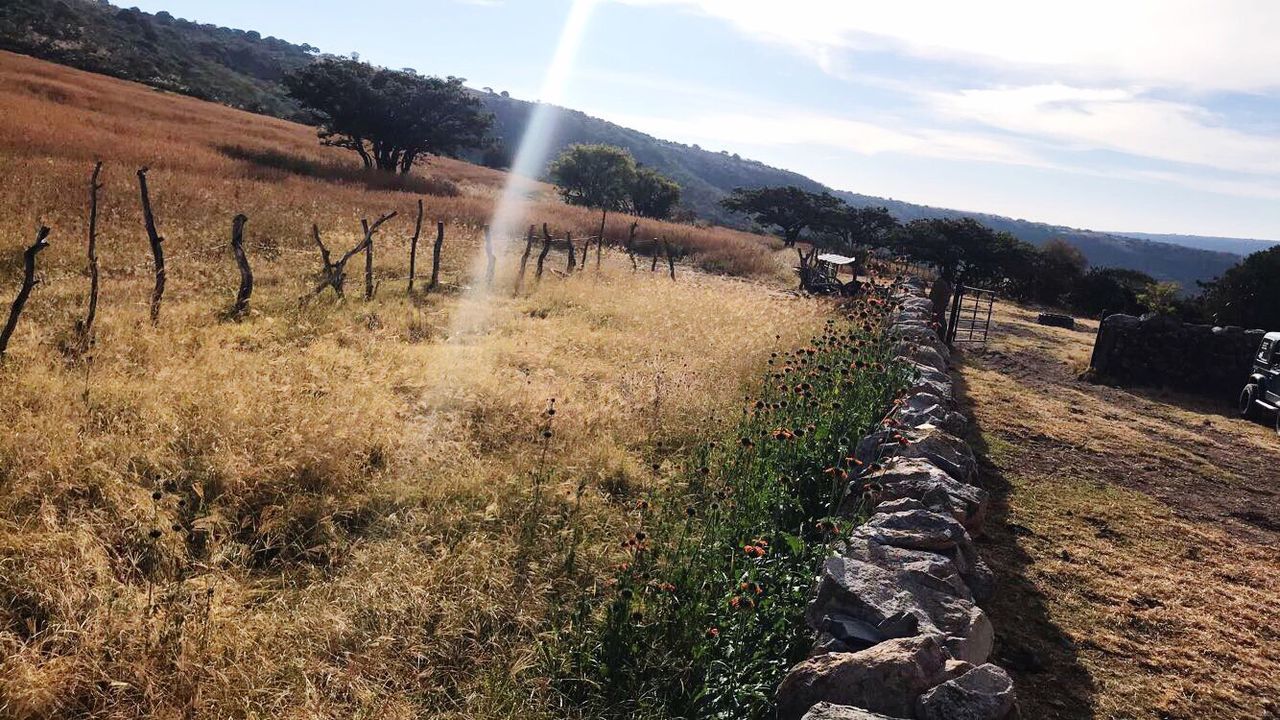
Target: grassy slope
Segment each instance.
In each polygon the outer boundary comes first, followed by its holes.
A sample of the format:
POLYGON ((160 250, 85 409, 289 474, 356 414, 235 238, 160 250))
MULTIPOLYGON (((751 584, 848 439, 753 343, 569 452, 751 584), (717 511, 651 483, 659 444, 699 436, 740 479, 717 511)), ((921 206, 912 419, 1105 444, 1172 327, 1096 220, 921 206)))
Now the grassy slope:
MULTIPOLYGON (((743 392, 761 375, 769 350, 807 338, 823 324, 824 306, 779 292, 767 283, 700 274, 681 264, 678 283, 644 271, 633 274, 623 255, 609 251, 603 272, 548 278, 520 297, 499 292, 480 331, 456 332, 450 323, 468 301, 457 292, 503 176, 465 163, 434 160, 426 171, 460 185, 459 197, 427 197, 427 219, 447 222, 442 292, 409 300, 404 294, 409 220, 399 217, 379 238, 376 269, 383 282, 376 301, 298 303, 319 263, 306 231, 315 220, 332 247, 355 243, 359 217, 411 208, 416 196, 266 168, 225 156, 217 146, 236 144, 308 159, 322 168, 346 158, 316 146, 311 129, 9 54, 0 58, 0 298, 15 292, 17 257, 40 217, 55 230, 41 261, 41 278, 0 373, 0 575, 0 717, 504 717, 539 704, 544 686, 530 670, 556 592, 597 582, 616 558, 618 538, 638 497, 664 484, 688 447, 737 416, 743 392), (82 274, 88 173, 95 156, 107 161, 100 233, 103 285, 98 343, 89 365, 64 361, 59 348, 82 309, 87 283, 82 274), (159 329, 145 322, 151 265, 139 217, 133 170, 148 163, 160 231, 168 239, 169 285, 159 329), (251 317, 239 324, 219 321, 236 285, 227 232, 235 211, 249 214, 248 245, 258 282, 251 317), (539 464, 540 413, 551 396, 559 401, 544 514, 527 518, 528 477, 539 464), (578 495, 579 571, 567 578, 543 561, 565 528, 569 499, 578 495), (523 521, 540 529, 531 543, 511 531, 523 521)), ((781 267, 758 236, 645 223, 642 237, 666 232, 701 258, 768 281, 781 267)), ((557 203, 544 190, 528 218, 585 234, 596 216, 557 203)), ((510 288, 516 257, 500 254, 497 285, 510 288)), ((630 219, 617 217, 609 233, 621 238, 630 219)))
POLYGON ((973 443, 988 456, 982 479, 998 498, 983 555, 998 573, 1002 590, 987 608, 997 630, 996 660, 1015 672, 1025 717, 1071 720, 1093 718, 1225 720, 1274 717, 1280 690, 1280 628, 1274 609, 1280 601, 1274 550, 1280 538, 1279 444, 1269 427, 1232 418, 1229 398, 1219 406, 1183 396, 1094 386, 1074 378, 1088 364, 1096 324, 1074 331, 1038 326, 1032 311, 999 305, 990 348, 965 355, 959 378, 977 428, 973 443))

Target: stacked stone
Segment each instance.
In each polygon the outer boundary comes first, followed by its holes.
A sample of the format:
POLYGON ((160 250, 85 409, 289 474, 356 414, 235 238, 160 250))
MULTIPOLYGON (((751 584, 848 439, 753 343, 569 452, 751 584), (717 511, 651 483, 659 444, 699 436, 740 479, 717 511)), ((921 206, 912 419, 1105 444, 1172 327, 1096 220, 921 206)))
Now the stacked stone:
POLYGON ((879 428, 860 442, 854 455, 871 470, 851 483, 842 513, 851 516, 870 506, 874 514, 837 546, 836 554, 825 561, 805 620, 818 636, 812 655, 792 669, 778 690, 778 717, 784 720, 832 720, 939 719, 997 720, 1017 715, 1013 684, 1005 670, 987 662, 994 641, 991 623, 977 603, 989 597, 993 589, 992 573, 977 554, 972 537, 980 533, 988 505, 988 494, 976 484, 976 461, 970 448, 958 438, 969 421, 954 409, 953 383, 948 373, 950 350, 939 340, 933 308, 922 282, 911 278, 899 287, 889 329, 899 360, 914 369, 913 384, 879 428))
POLYGON ((1257 351, 1265 331, 1182 323, 1164 316, 1139 317, 1117 314, 1107 317, 1101 324, 1091 363, 1091 375, 1094 379, 1129 386, 1162 387, 1232 399, 1238 394, 1248 374, 1253 356, 1257 351))

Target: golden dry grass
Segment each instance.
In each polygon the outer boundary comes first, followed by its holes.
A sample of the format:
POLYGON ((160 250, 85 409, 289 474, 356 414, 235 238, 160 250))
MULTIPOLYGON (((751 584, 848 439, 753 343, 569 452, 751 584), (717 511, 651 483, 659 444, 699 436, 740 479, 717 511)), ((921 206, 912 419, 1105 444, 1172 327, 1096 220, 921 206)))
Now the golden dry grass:
POLYGON ((1231 418, 1229 401, 1217 404, 1185 396, 1096 386, 1074 379, 1087 365, 1097 323, 1073 331, 1038 326, 1033 312, 1005 304, 997 307, 993 340, 987 349, 965 353, 960 376, 980 433, 974 440, 990 457, 985 479, 1002 498, 985 555, 1005 584, 990 608, 998 637, 997 658, 1015 667, 1025 716, 1041 718, 1235 719, 1275 717, 1280 690, 1280 627, 1274 612, 1280 601, 1275 562, 1276 516, 1280 443, 1268 427, 1231 418))
MULTIPOLYGON (((222 143, 267 148, 324 161, 342 158, 316 146, 310 129, 15 56, 0 53, 0 296, 7 302, 18 282, 15 260, 40 217, 54 229, 53 246, 41 256, 41 276, 0 376, 0 718, 99 717, 503 717, 542 710, 536 651, 565 587, 589 585, 601 577, 638 497, 664 480, 688 446, 731 422, 770 350, 813 334, 826 308, 760 283, 679 270, 679 282, 631 268, 615 251, 602 272, 550 277, 525 295, 497 292, 481 327, 463 332, 452 321, 471 300, 453 288, 472 282, 463 272, 502 179, 501 174, 450 160, 433 160, 428 171, 460 183, 460 197, 428 199, 428 218, 448 221, 443 293, 409 299, 404 293, 408 224, 403 218, 380 236, 377 257, 383 284, 374 302, 360 301, 353 271, 347 301, 298 302, 319 263, 306 232, 317 221, 331 247, 354 244, 359 217, 410 208, 415 196, 250 167, 215 150, 222 143), (84 302, 83 251, 88 171, 96 155, 108 163, 100 232, 104 283, 92 363, 66 361, 60 350, 84 302), (132 172, 150 164, 153 200, 169 254, 169 284, 158 329, 146 322, 150 267, 132 172), (235 291, 227 232, 234 212, 249 214, 248 247, 258 281, 249 318, 237 324, 219 319, 235 291), (530 477, 539 465, 541 411, 553 396, 558 410, 546 464, 547 497, 537 518, 528 518, 530 477), (580 532, 577 567, 569 573, 547 560, 573 530, 580 532), (518 532, 533 523, 533 541, 518 532)), ((649 223, 644 232, 676 234, 704 260, 765 278, 781 272, 771 252, 752 235, 649 223)), ((588 233, 595 214, 541 197, 530 218, 588 233)), ((497 287, 511 288, 514 257, 501 257, 497 287)))

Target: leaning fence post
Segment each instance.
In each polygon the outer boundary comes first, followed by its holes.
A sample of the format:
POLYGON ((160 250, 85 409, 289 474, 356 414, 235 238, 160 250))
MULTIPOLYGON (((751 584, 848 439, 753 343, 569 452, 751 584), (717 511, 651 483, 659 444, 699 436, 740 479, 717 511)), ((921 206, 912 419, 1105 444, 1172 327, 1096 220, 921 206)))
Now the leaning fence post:
POLYGON ((484 248, 486 255, 487 262, 485 276, 485 281, 486 287, 491 287, 494 277, 496 262, 496 257, 492 246, 491 231, 489 225, 483 226, 484 248))
POLYGON ((408 291, 411 295, 414 286, 416 270, 416 253, 422 225, 424 213, 423 201, 420 197, 417 201, 417 215, 414 233, 411 240, 411 247, 409 267, 408 286, 408 291))
POLYGON ((164 256, 162 244, 164 239, 158 234, 150 201, 146 175, 148 168, 144 166, 138 170, 137 175, 139 181, 145 228, 148 236, 153 256, 155 281, 150 306, 150 319, 153 326, 158 324, 159 320, 160 306, 166 283, 166 274, 164 256))
POLYGON ((530 257, 535 237, 535 227, 532 223, 528 229, 526 240, 526 245, 521 257, 518 273, 515 283, 514 292, 519 293, 522 287, 528 261, 530 257))
POLYGON ((233 220, 232 229, 232 248, 240 274, 240 286, 231 313, 232 318, 239 318, 247 311, 250 298, 253 288, 253 278, 250 266, 243 245, 243 231, 248 218, 243 214, 237 214, 233 220))
POLYGON ((438 288, 441 251, 444 240, 445 228, 444 222, 441 221, 437 223, 437 236, 433 248, 432 271, 431 279, 429 289, 433 289, 438 288))
POLYGON ((543 242, 543 246, 537 259, 535 277, 535 281, 540 281, 543 273, 544 262, 551 249, 552 240, 546 223, 542 225, 543 242))
POLYGON ((362 219, 361 223, 364 234, 365 278, 365 300, 371 300, 374 294, 373 271, 373 234, 367 219, 362 219))
POLYGON ((48 227, 41 225, 37 229, 35 241, 24 253, 24 278, 18 294, 13 302, 8 319, 3 329, 0 333, 0 361, 4 358, 10 338, 17 324, 20 315, 34 286, 40 282, 35 278, 36 266, 36 256, 49 245, 47 239, 50 232, 48 227))

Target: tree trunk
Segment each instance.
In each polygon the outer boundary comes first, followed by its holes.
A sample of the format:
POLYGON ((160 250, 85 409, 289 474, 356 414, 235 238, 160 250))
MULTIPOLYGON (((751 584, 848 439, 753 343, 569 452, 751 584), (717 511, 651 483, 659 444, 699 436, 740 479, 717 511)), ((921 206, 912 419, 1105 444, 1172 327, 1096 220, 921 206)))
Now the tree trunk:
POLYGON ((253 287, 253 278, 250 266, 243 245, 243 233, 247 218, 244 214, 239 214, 233 219, 232 232, 232 248, 240 275, 240 284, 236 299, 230 315, 235 318, 241 318, 247 310, 253 287))
POLYGON ((442 247, 445 235, 445 226, 443 221, 437 223, 437 236, 433 248, 432 271, 429 289, 434 289, 438 287, 439 283, 439 275, 442 247))
POLYGON ((411 239, 411 243, 409 269, 408 284, 407 288, 409 293, 412 294, 415 280, 416 266, 416 256, 418 243, 420 236, 424 213, 423 203, 422 199, 418 199, 417 204, 418 209, 414 233, 411 239))
POLYGON ((32 290, 39 281, 35 278, 36 266, 36 256, 48 246, 47 238, 50 232, 49 228, 42 225, 37 230, 35 242, 24 253, 24 278, 19 292, 14 301, 7 321, 3 329, 0 333, 0 361, 4 358, 10 338, 17 324, 19 317, 32 290))
POLYGON ((150 201, 146 175, 148 168, 144 167, 138 170, 137 176, 139 181, 145 228, 149 239, 154 261, 154 270, 155 282, 150 304, 150 319, 153 326, 157 325, 159 321, 160 307, 166 283, 166 274, 164 256, 162 244, 164 239, 158 234, 150 201))

